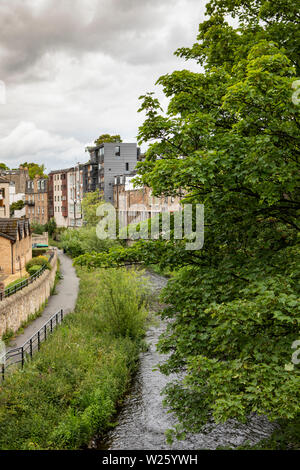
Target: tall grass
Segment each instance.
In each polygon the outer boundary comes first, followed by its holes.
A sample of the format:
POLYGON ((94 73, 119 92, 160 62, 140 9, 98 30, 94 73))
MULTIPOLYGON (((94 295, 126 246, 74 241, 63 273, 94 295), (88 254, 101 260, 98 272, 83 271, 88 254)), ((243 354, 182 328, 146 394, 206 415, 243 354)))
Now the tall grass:
POLYGON ((80 290, 75 312, 66 317, 64 322, 42 346, 41 351, 35 355, 33 361, 25 364, 25 368, 8 375, 0 390, 0 449, 75 449, 87 443, 95 433, 105 432, 111 425, 111 420, 119 401, 127 390, 133 370, 136 366, 146 313, 143 296, 144 291, 137 288, 137 284, 141 287, 137 274, 124 270, 87 272, 79 269, 80 283, 80 290))

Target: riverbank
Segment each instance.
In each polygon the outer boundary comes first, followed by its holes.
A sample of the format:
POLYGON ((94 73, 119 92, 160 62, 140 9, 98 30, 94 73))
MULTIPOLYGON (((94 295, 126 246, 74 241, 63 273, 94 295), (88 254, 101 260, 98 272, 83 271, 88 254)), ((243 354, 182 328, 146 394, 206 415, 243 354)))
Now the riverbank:
MULTIPOLYGON (((204 428, 202 433, 192 434, 187 434, 183 440, 176 440, 171 444, 166 441, 166 432, 176 424, 176 420, 163 405, 162 391, 169 382, 181 378, 174 374, 167 376, 162 374, 157 367, 157 363, 163 363, 166 357, 157 351, 157 345, 160 335, 165 331, 166 322, 158 317, 148 329, 146 339, 148 346, 147 351, 143 352, 140 357, 139 367, 131 389, 117 418, 118 425, 107 433, 106 437, 96 436, 90 443, 91 448, 101 450, 201 450, 207 449, 214 450, 220 447, 229 448, 235 448, 247 442, 251 445, 257 444, 262 440, 268 438, 274 429, 274 425, 268 422, 267 417, 251 416, 248 422, 243 424, 230 420, 226 423, 204 428)), ((152 304, 152 308, 157 311, 162 307, 158 302, 160 290, 166 285, 167 278, 150 270, 147 275, 152 293, 152 297, 157 302, 152 304)))
POLYGON ((79 293, 74 313, 66 318, 63 325, 57 329, 34 357, 33 361, 25 364, 25 368, 10 375, 0 389, 0 449, 75 449, 87 443, 95 433, 103 432, 109 428, 116 408, 127 389, 136 366, 139 351, 141 346, 143 314, 141 291, 133 274, 121 269, 111 275, 107 272, 77 270, 80 281, 79 293), (110 292, 119 293, 111 299, 117 298, 117 308, 113 320, 120 321, 126 330, 119 334, 120 324, 110 323, 107 318, 108 310, 113 312, 114 307, 109 297, 110 292), (132 312, 139 321, 132 321, 132 312), (137 310, 142 314, 137 316, 137 310))

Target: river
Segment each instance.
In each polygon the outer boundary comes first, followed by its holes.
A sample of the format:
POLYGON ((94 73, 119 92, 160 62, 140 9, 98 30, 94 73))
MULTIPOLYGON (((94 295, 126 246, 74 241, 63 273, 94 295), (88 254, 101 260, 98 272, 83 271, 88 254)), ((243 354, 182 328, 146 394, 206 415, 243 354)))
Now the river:
MULTIPOLYGON (((166 384, 176 376, 165 376, 155 369, 159 362, 163 362, 164 357, 155 350, 158 339, 164 330, 165 324, 159 320, 148 329, 146 340, 149 347, 147 351, 141 354, 139 368, 134 380, 132 387, 117 418, 118 423, 116 427, 103 438, 95 437, 88 447, 100 450, 191 450, 214 449, 220 446, 228 446, 233 448, 246 442, 253 444, 270 435, 275 428, 265 417, 251 416, 247 424, 241 424, 231 420, 223 424, 216 425, 208 432, 187 435, 184 441, 175 441, 172 445, 166 444, 165 431, 173 426, 176 421, 172 415, 163 407, 161 393, 166 384)), ((153 274, 148 274, 153 291, 159 294, 159 290, 165 285, 166 281, 163 277, 153 274)))

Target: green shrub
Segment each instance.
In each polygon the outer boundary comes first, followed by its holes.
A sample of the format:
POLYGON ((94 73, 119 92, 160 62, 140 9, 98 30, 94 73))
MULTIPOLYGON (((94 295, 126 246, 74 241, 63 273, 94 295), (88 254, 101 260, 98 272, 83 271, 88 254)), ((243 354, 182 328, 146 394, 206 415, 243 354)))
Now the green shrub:
POLYGON ((28 272, 31 277, 33 275, 41 269, 41 265, 32 265, 34 266, 30 266, 28 269, 28 272))
POLYGON ((36 257, 43 255, 48 251, 48 248, 33 248, 32 250, 32 254, 33 258, 36 257))
POLYGON ((116 336, 130 337, 135 340, 141 338, 144 333, 143 327, 147 314, 143 298, 143 294, 145 291, 145 286, 142 280, 135 271, 128 271, 125 269, 110 269, 102 271, 102 277, 103 285, 101 295, 99 298, 99 307, 102 312, 102 328, 116 336))
POLYGON ((28 273, 29 273, 30 268, 34 266, 38 266, 40 267, 45 265, 47 269, 51 270, 51 266, 49 262, 47 257, 43 256, 33 257, 28 263, 27 261, 25 268, 28 273))
POLYGON ((6 289, 11 288, 23 281, 27 279, 28 277, 29 276, 24 276, 8 284, 5 288, 6 289))
POLYGON ((83 227, 79 229, 73 229, 65 230, 61 235, 60 239, 62 248, 72 257, 76 257, 81 255, 92 251, 99 252, 108 252, 111 247, 117 243, 113 240, 102 240, 97 237, 96 231, 96 227, 83 227))
POLYGON ((41 235, 42 234, 46 231, 46 226, 38 223, 33 222, 31 225, 31 229, 33 233, 41 235))

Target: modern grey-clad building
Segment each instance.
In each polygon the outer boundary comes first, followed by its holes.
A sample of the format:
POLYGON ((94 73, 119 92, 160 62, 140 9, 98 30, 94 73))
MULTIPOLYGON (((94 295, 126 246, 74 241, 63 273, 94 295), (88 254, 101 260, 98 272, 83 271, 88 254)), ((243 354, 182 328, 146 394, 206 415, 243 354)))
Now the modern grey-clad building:
POLYGON ((99 146, 91 147, 88 148, 90 156, 90 161, 85 165, 86 169, 83 176, 84 180, 83 187, 84 192, 94 191, 98 189, 103 192, 105 201, 113 203, 113 197, 114 193, 113 188, 115 176, 122 174, 130 174, 135 168, 140 155, 140 149, 138 148, 136 143, 104 143, 99 146))

